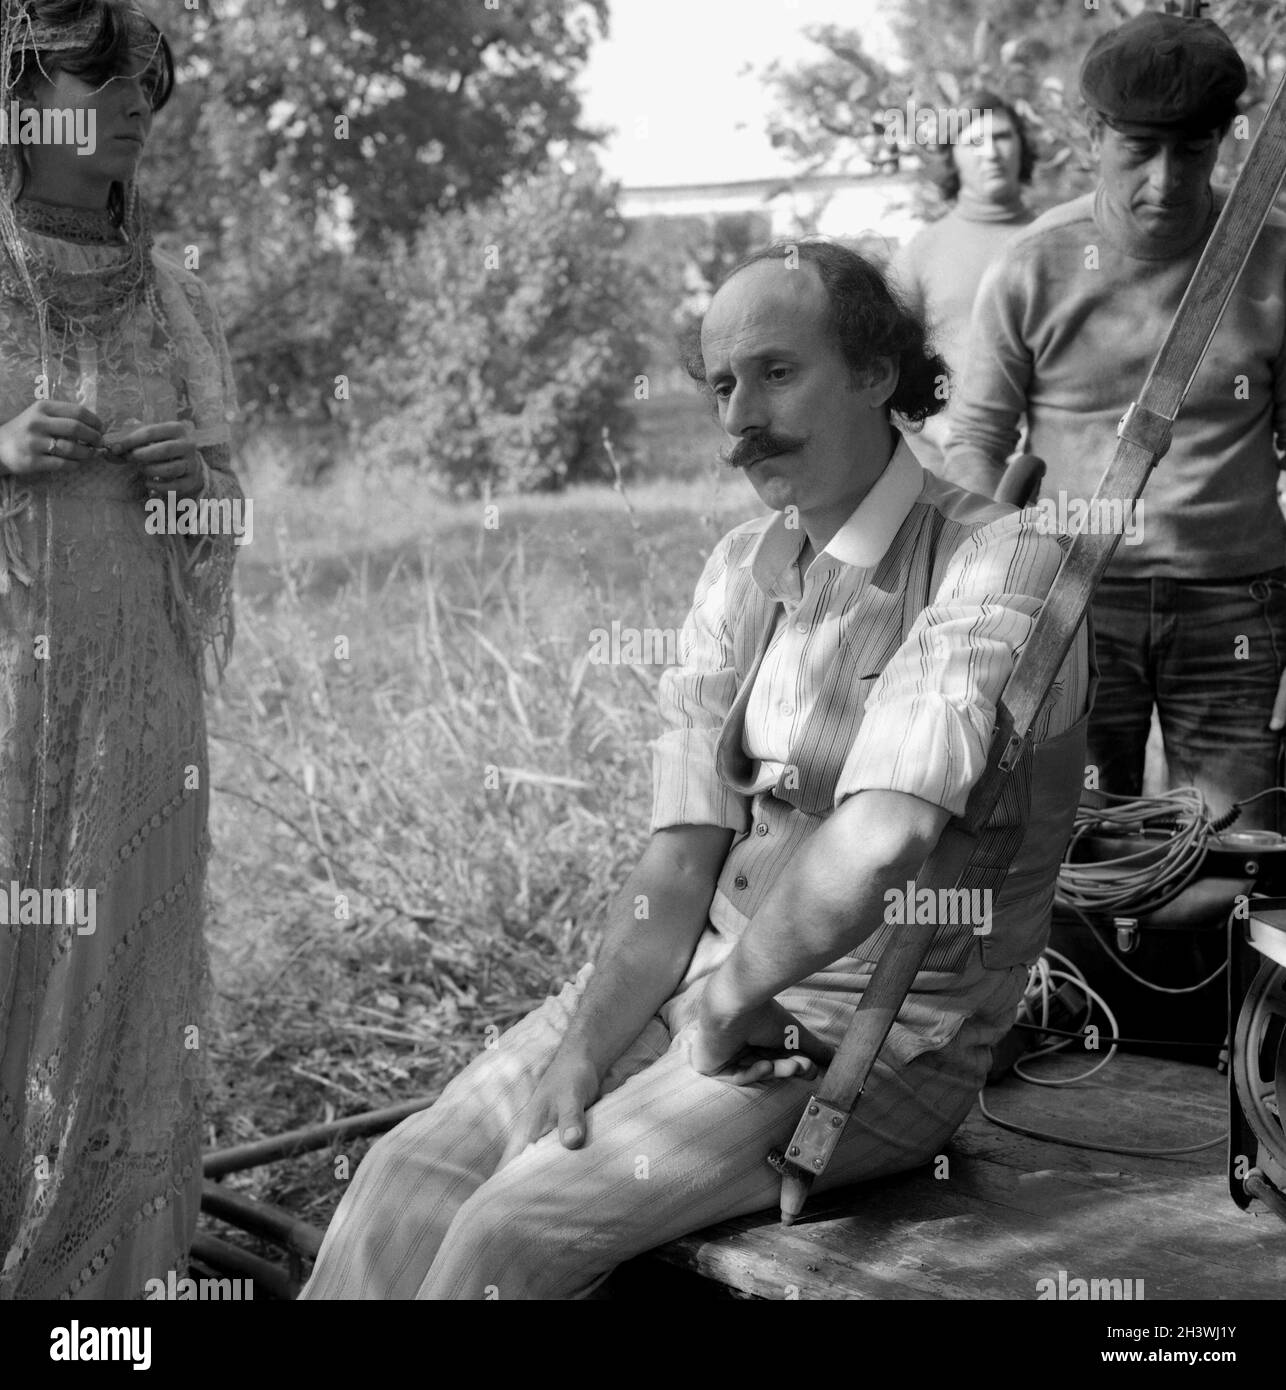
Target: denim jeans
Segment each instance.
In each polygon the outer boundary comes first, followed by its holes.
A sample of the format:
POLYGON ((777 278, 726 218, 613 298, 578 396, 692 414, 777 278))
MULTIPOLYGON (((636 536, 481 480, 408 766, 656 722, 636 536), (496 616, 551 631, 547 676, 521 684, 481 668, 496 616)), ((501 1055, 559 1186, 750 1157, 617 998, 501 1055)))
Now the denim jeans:
MULTIPOLYGON (((1103 579, 1092 605, 1100 683, 1088 730, 1089 762, 1098 768, 1100 789, 1129 796, 1140 795, 1152 710, 1155 705, 1164 741, 1170 785, 1196 785, 1217 817, 1238 801, 1279 783, 1280 735, 1267 728, 1286 657, 1286 572, 1285 568, 1235 580, 1103 579)), ((1278 794, 1256 799, 1243 810, 1236 827, 1278 829, 1278 794)))

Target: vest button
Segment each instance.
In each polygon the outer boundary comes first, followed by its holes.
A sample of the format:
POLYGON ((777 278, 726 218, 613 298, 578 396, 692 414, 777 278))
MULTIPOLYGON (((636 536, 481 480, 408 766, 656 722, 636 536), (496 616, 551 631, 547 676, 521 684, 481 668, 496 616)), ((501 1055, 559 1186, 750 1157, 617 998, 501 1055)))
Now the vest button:
POLYGON ((739 889, 744 889, 748 887, 748 878, 743 874, 738 874, 734 880, 735 887, 739 889))

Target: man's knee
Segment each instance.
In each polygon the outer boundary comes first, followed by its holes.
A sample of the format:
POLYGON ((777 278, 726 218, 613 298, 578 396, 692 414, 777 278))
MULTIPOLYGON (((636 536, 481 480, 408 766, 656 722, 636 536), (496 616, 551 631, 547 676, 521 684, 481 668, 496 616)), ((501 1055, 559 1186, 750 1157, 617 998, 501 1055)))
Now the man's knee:
POLYGON ((560 1270, 581 1266, 585 1259, 583 1227, 578 1235, 572 1222, 559 1219, 559 1211, 576 1200, 575 1182, 551 1179, 547 1172, 525 1165, 521 1156, 493 1178, 482 1184, 457 1212, 442 1241, 437 1260, 421 1295, 435 1298, 528 1299, 550 1293, 558 1283, 560 1270))
POLYGON ((360 1165, 330 1227, 314 1272, 313 1297, 411 1298, 432 1263, 455 1209, 450 1198, 452 1173, 421 1112, 376 1142, 360 1165))

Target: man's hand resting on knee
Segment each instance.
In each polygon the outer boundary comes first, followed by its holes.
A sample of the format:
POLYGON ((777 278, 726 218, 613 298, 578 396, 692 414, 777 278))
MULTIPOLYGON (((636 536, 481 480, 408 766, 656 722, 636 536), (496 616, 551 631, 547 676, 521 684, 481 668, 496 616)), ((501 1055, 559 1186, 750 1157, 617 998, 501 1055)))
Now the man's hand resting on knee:
POLYGON ((563 1041, 518 1119, 501 1159, 501 1168, 531 1143, 556 1130, 563 1145, 573 1150, 588 1141, 585 1111, 599 1098, 603 1082, 613 1065, 679 984, 705 922, 719 872, 733 835, 722 827, 681 825, 655 831, 635 868, 609 908, 607 928, 593 974, 563 1041), (648 904, 645 916, 637 916, 640 902, 648 904))
POLYGON ((537 1086, 528 1104, 521 1113, 500 1161, 501 1168, 529 1145, 552 1131, 556 1132, 564 1148, 573 1149, 583 1146, 587 1134, 585 1112, 599 1097, 602 1080, 596 1067, 589 1058, 575 1051, 559 1050, 537 1086))

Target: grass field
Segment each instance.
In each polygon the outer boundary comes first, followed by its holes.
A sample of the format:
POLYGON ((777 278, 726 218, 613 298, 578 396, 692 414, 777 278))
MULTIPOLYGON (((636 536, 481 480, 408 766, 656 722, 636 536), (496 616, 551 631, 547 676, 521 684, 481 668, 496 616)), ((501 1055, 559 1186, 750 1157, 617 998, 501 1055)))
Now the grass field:
MULTIPOLYGON (((255 503, 255 539, 238 557, 238 640, 226 683, 209 706, 214 776, 211 949, 217 1008, 207 1143, 212 1149, 434 1092, 483 1046, 489 1026, 505 1028, 576 971, 594 947, 604 906, 647 838, 656 666, 595 665, 588 660, 594 627, 680 628, 704 558, 723 531, 762 510, 748 483, 713 462, 720 435, 697 401, 649 402, 639 482, 494 503, 443 503, 415 478, 373 478, 343 467, 326 487, 304 491, 288 485, 292 461, 280 451, 248 450, 242 485, 255 503)), ((327 1150, 228 1180, 324 1227, 343 1190, 327 1150)), ((345 1151, 354 1169, 364 1145, 345 1151)))
MULTIPOLYGON (((597 665, 589 659, 594 628, 680 629, 704 559, 722 533, 763 509, 748 482, 714 461, 722 437, 697 398, 647 402, 634 482, 529 497, 446 502, 417 477, 373 477, 354 464, 339 468, 317 489, 293 485, 298 460, 279 442, 246 448, 241 481, 255 504, 255 539, 238 556, 238 638, 227 681, 209 705, 214 782, 210 936, 216 1005, 207 1147, 213 1149, 436 1093, 486 1042, 574 974, 594 949, 605 905, 647 839, 657 665, 597 665)), ((326 1150, 229 1178, 227 1182, 325 1227, 343 1191, 336 1151, 326 1150)), ((1154 731, 1150 782, 1160 786, 1160 733, 1154 731)), ((366 1143, 341 1151, 354 1172, 366 1143)))

